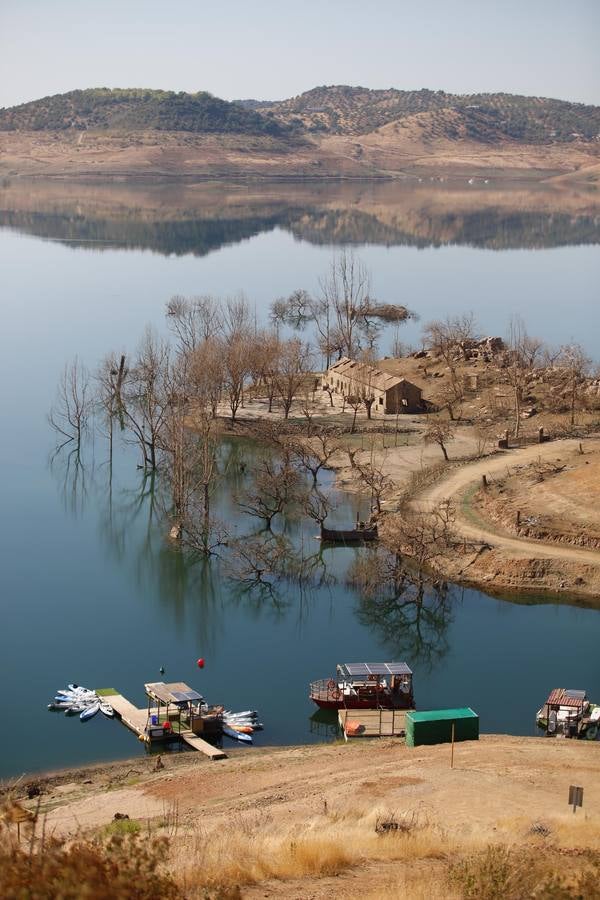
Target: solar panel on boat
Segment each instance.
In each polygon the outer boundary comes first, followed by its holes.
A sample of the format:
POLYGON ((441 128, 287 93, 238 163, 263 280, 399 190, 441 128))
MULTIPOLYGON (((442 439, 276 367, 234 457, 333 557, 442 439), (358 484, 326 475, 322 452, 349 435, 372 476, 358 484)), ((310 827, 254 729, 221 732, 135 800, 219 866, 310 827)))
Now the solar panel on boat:
POLYGON ((372 675, 411 675, 412 672, 406 663, 402 662, 390 663, 362 663, 342 664, 338 668, 344 671, 348 677, 356 677, 372 675))

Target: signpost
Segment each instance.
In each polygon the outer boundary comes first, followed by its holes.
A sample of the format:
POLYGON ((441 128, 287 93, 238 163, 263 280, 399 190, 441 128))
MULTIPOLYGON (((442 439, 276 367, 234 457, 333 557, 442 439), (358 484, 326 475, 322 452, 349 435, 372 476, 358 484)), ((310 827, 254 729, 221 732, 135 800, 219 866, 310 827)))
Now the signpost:
POLYGON ((568 802, 573 808, 573 812, 575 815, 577 807, 582 807, 583 801, 583 787, 571 785, 569 788, 569 798, 568 802))

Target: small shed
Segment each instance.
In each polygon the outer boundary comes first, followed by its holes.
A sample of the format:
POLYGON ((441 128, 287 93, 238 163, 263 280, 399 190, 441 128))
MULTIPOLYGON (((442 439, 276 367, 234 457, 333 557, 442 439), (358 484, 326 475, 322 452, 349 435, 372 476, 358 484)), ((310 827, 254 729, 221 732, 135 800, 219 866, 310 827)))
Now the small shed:
POLYGON ((449 743, 452 739, 452 725, 454 724, 454 741, 478 740, 479 736, 479 716, 470 708, 455 708, 457 709, 433 710, 420 712, 410 711, 406 713, 406 745, 412 747, 429 744, 449 743))

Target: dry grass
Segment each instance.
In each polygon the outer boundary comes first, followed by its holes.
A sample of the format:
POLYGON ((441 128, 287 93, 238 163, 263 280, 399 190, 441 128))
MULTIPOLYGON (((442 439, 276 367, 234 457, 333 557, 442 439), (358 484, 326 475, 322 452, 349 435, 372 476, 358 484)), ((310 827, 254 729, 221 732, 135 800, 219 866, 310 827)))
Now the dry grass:
POLYGON ((182 882, 185 890, 224 890, 236 885, 246 885, 270 879, 286 880, 295 878, 332 876, 368 861, 417 860, 444 860, 456 847, 443 831, 413 817, 406 820, 406 826, 380 834, 375 827, 383 818, 404 824, 387 811, 375 810, 368 813, 338 812, 317 817, 297 826, 288 826, 283 829, 271 820, 260 817, 241 819, 231 825, 225 836, 221 830, 204 830, 182 839, 178 847, 179 865, 185 866, 192 859, 193 864, 184 869, 182 882))
POLYGON ((19 840, 14 828, 4 823, 0 831, 0 892, 3 900, 93 900, 100 897, 118 900, 174 900, 181 895, 173 879, 161 871, 165 856, 166 842, 160 839, 141 838, 138 834, 113 834, 110 838, 91 840, 80 838, 71 842, 45 837, 43 824, 34 823, 28 830, 27 840, 19 840))
POLYGON ((317 879, 340 875, 353 867, 384 865, 383 879, 366 899, 408 897, 412 900, 501 900, 520 900, 524 898, 600 898, 599 878, 600 874, 600 825, 582 819, 574 824, 562 819, 541 824, 524 820, 505 822, 500 832, 521 835, 516 845, 501 843, 485 845, 490 836, 460 837, 414 815, 397 816, 385 809, 363 811, 350 808, 335 810, 293 826, 283 826, 264 814, 238 818, 224 834, 222 829, 206 829, 180 837, 174 849, 183 891, 188 896, 238 897, 242 887, 270 880, 317 879), (399 827, 378 834, 377 826, 391 821, 399 827), (391 865, 386 876, 385 864, 391 865))
POLYGON ((596 851, 585 851, 574 857, 570 854, 566 856, 556 847, 543 848, 521 844, 512 846, 500 845, 490 845, 484 850, 460 859, 449 867, 448 885, 462 900, 523 900, 541 898, 548 900, 598 900, 600 896, 600 854, 596 851))

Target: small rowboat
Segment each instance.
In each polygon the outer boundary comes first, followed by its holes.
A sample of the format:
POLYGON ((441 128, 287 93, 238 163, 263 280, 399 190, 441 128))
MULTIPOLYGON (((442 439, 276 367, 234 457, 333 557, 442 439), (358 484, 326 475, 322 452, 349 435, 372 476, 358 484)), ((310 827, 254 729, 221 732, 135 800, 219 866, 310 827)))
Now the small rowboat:
POLYGON ((112 707, 108 702, 104 700, 105 701, 100 701, 100 710, 105 716, 110 718, 114 717, 114 711, 112 707))
POLYGON ((255 729, 250 725, 243 725, 228 723, 228 727, 232 728, 235 731, 241 734, 251 735, 255 729))

